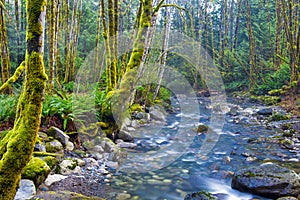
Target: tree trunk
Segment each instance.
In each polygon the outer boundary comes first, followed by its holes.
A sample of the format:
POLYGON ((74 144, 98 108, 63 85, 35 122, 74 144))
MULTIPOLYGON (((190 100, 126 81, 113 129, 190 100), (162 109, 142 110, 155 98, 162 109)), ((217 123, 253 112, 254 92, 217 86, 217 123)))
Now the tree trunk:
POLYGON ((247 13, 247 27, 249 38, 249 48, 250 46, 249 55, 250 73, 249 71, 250 78, 249 76, 250 83, 249 87, 251 90, 256 83, 255 78, 256 67, 255 54, 255 40, 253 34, 252 24, 251 19, 250 6, 248 0, 245 1, 247 13))
POLYGON ((113 106, 111 109, 115 112, 112 113, 118 113, 118 116, 114 116, 117 122, 121 125, 122 123, 126 106, 128 106, 132 94, 135 90, 135 85, 138 75, 138 71, 140 66, 142 62, 145 49, 146 42, 146 38, 148 30, 151 26, 152 10, 153 10, 152 5, 152 0, 142 0, 142 9, 140 21, 140 25, 138 29, 136 37, 134 41, 133 48, 126 70, 125 74, 123 75, 122 80, 120 84, 120 88, 111 92, 111 94, 108 94, 108 97, 111 97, 111 102, 113 106))
MULTIPOLYGON (((4 8, 0 7, 0 17, 1 15, 0 22, 0 41, 1 59, 1 76, 2 84, 3 84, 9 79, 10 75, 10 60, 9 55, 8 42, 6 26, 6 14, 4 10, 4 8)), ((10 87, 8 88, 7 88, 5 92, 7 93, 11 93, 12 91, 10 87)), ((4 0, 1 0, 3 5, 4 5, 4 0)))
POLYGON ((27 3, 27 46, 25 66, 25 70, 26 74, 23 93, 20 96, 17 108, 15 124, 13 129, 7 133, 5 137, 1 140, 0 149, 0 200, 13 200, 20 180, 22 171, 31 158, 40 124, 43 96, 47 77, 44 70, 43 55, 43 40, 45 16, 45 10, 46 0, 28 0, 27 3))
POLYGON ((49 82, 48 88, 50 92, 54 87, 55 69, 55 57, 56 51, 55 53, 56 48, 55 44, 56 44, 55 40, 56 26, 56 0, 51 0, 50 3, 49 17, 50 17, 49 22, 50 27, 49 28, 49 68, 50 70, 48 84, 49 82))

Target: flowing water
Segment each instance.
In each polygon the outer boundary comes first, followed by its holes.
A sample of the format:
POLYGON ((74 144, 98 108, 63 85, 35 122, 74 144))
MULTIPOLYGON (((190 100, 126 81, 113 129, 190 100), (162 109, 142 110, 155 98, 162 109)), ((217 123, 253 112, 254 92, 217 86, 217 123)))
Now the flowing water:
MULTIPOLYGON (((178 111, 167 116, 167 124, 153 124, 138 128, 134 134, 135 142, 138 146, 135 150, 129 150, 129 157, 123 164, 120 169, 115 172, 109 185, 119 193, 126 193, 131 195, 130 199, 157 200, 161 200, 165 199, 170 200, 182 200, 187 193, 204 190, 218 195, 221 199, 228 200, 246 200, 257 197, 251 194, 243 193, 230 188, 232 172, 233 172, 248 166, 257 166, 269 160, 274 161, 282 161, 283 157, 287 160, 299 156, 294 152, 282 149, 279 144, 261 140, 261 142, 250 142, 260 138, 269 138, 276 134, 276 130, 270 130, 250 117, 244 116, 240 117, 238 121, 228 114, 225 117, 224 125, 222 129, 214 130, 213 126, 206 134, 197 134, 192 129, 196 127, 198 123, 203 123, 211 126, 212 113, 208 106, 210 102, 209 99, 192 99, 184 101, 188 105, 193 105, 188 112, 182 113, 178 104, 178 111)), ((244 108, 243 112, 251 113, 254 109, 244 108)), ((259 196, 258 199, 266 199, 259 196)), ((250 107, 255 105, 246 105, 250 107)), ((174 105, 176 109, 176 101, 174 105)))

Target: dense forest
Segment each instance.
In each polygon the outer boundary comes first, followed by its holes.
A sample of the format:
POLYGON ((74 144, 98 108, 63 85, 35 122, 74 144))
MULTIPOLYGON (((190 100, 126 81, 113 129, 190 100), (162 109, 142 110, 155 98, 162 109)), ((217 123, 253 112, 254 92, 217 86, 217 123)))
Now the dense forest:
MULTIPOLYGON (((281 120, 298 118, 300 111, 299 91, 300 83, 300 50, 299 1, 295 0, 189 0, 48 0, 0 0, 0 65, 1 71, 0 104, 0 200, 13 199, 25 170, 32 159, 32 155, 43 157, 57 157, 57 151, 48 151, 42 155, 36 152, 36 145, 42 141, 41 132, 50 133, 53 126, 65 132, 75 149, 87 151, 95 148, 98 135, 104 143, 117 143, 118 138, 128 142, 134 141, 129 130, 123 131, 125 121, 138 119, 140 124, 148 124, 147 113, 158 121, 163 121, 164 117, 159 117, 162 112, 158 110, 158 118, 153 117, 155 106, 161 107, 171 113, 175 112, 173 104, 174 98, 181 102, 180 98, 191 93, 198 97, 216 96, 217 101, 222 101, 225 94, 233 98, 246 99, 259 104, 283 107, 291 116, 287 117, 272 113, 272 117, 281 120)), ((211 108, 225 112, 223 104, 211 108)), ((204 131, 198 126, 198 132, 210 131, 210 128, 203 125, 204 131)), ((57 163, 49 168, 58 170, 57 163)), ((65 149, 67 143, 61 142, 65 149)))

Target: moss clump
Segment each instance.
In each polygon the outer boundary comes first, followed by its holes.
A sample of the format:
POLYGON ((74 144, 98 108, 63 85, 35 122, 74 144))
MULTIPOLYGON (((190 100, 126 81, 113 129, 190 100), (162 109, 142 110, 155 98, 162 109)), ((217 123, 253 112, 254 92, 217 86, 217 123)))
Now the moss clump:
POLYGON ((268 105, 274 105, 280 102, 281 101, 280 97, 276 96, 267 96, 269 95, 261 96, 256 96, 252 95, 250 98, 252 101, 262 103, 268 105))
POLYGON ((32 180, 35 184, 37 186, 41 184, 46 178, 50 172, 51 170, 47 163, 41 159, 36 157, 33 157, 24 169, 24 170, 22 174, 22 178, 32 180))
POLYGON ((133 112, 143 112, 143 110, 140 104, 133 104, 130 109, 132 113, 133 112))
POLYGON ((52 156, 47 156, 44 160, 48 166, 52 169, 56 166, 57 166, 59 162, 57 158, 52 156))
POLYGON ((273 113, 270 120, 272 121, 276 121, 287 120, 291 119, 291 116, 283 114, 276 112, 277 113, 273 113))

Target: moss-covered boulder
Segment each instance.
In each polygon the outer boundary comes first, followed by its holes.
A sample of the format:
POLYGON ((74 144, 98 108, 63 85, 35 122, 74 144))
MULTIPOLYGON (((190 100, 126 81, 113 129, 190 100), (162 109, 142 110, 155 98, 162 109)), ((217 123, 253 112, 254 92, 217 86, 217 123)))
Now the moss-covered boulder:
POLYGON ((41 159, 36 157, 33 157, 24 169, 22 175, 22 179, 27 179, 32 180, 35 184, 37 186, 41 184, 46 178, 50 172, 51 170, 47 163, 41 159))
POLYGON ((300 178, 298 174, 293 171, 283 167, 273 164, 267 163, 257 167, 253 167, 242 169, 235 173, 232 182, 232 188, 241 191, 246 192, 250 192, 257 195, 265 197, 275 199, 273 198, 278 198, 286 196, 292 196, 297 197, 300 193, 300 178))

